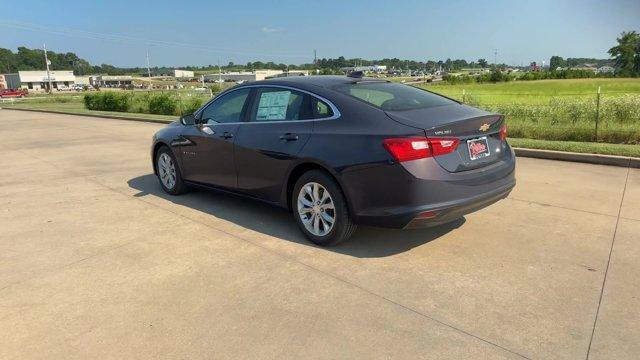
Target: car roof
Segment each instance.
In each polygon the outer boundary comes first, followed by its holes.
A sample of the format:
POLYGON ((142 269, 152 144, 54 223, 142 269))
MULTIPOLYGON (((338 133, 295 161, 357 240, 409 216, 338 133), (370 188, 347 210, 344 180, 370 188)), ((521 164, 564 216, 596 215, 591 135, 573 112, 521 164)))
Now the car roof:
POLYGON ((326 75, 314 75, 310 76, 296 76, 275 78, 248 83, 247 85, 277 85, 302 87, 317 86, 327 88, 332 88, 338 85, 345 84, 350 84, 362 82, 388 82, 387 80, 372 78, 355 78, 346 76, 326 75))

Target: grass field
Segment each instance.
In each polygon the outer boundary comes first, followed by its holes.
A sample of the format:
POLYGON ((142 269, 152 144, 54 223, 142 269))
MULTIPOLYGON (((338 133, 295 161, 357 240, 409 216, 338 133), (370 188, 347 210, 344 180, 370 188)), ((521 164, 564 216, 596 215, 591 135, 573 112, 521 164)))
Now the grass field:
POLYGON ((56 112, 71 113, 83 115, 99 115, 119 117, 127 117, 145 119, 172 121, 176 119, 176 116, 170 115, 162 115, 139 113, 127 113, 107 111, 101 111, 87 110, 82 102, 74 101, 75 102, 59 103, 48 102, 32 103, 28 104, 24 103, 17 103, 9 106, 0 104, 2 107, 10 109, 28 109, 48 111, 56 112))
POLYGON ((547 105, 552 98, 562 97, 579 98, 596 98, 599 86, 604 97, 613 97, 628 94, 640 95, 640 79, 630 78, 613 78, 589 79, 540 80, 536 81, 516 81, 501 83, 464 84, 448 85, 444 83, 438 83, 420 84, 419 87, 459 100, 463 100, 463 91, 465 99, 472 98, 482 104, 490 105, 514 103, 532 105, 538 104, 547 105))
POLYGON ((640 79, 572 79, 566 80, 515 81, 506 83, 488 84, 468 84, 452 85, 440 84, 416 85, 429 90, 450 97, 468 104, 505 115, 512 136, 530 139, 640 144, 640 79), (597 93, 599 87, 601 91, 600 98, 597 93))

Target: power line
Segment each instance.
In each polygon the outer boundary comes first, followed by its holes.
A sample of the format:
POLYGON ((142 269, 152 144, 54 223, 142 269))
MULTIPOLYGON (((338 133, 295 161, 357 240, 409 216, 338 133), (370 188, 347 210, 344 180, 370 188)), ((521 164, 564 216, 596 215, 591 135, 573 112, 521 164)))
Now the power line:
POLYGON ((44 26, 36 24, 20 22, 0 20, 0 26, 10 28, 25 30, 70 37, 76 37, 97 40, 109 41, 117 43, 143 44, 167 47, 178 47, 187 48, 209 52, 230 54, 268 56, 273 57, 295 57, 300 58, 307 57, 306 51, 300 50, 281 50, 277 52, 251 52, 229 48, 215 47, 194 43, 169 41, 128 36, 129 35, 101 33, 82 30, 65 28, 44 26))

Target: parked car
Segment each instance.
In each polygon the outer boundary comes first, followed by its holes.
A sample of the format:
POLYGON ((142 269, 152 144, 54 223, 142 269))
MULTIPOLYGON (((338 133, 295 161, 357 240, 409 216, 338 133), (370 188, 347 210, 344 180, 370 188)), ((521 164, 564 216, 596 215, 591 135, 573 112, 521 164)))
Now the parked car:
POLYGON ((506 140, 506 128, 503 116, 474 108, 445 97, 418 88, 376 79, 339 76, 311 76, 280 78, 239 85, 221 93, 193 114, 182 117, 153 135, 151 155, 154 170, 164 191, 172 195, 183 194, 190 186, 219 189, 257 199, 289 209, 303 233, 317 245, 332 245, 349 238, 359 224, 395 228, 427 227, 454 221, 466 214, 483 208, 507 196, 515 185, 515 155, 506 140))
POLYGON ((0 89, 0 98, 4 98, 17 97, 22 98, 28 95, 28 90, 24 89, 0 89))

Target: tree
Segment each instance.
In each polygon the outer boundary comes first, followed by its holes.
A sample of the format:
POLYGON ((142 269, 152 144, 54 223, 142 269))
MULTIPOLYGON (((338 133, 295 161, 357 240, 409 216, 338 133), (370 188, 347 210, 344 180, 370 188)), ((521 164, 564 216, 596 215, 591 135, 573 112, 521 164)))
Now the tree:
POLYGON ((623 76, 627 76, 640 75, 638 71, 639 66, 638 65, 640 55, 639 51, 640 45, 640 35, 635 31, 628 32, 623 32, 620 37, 617 38, 618 45, 611 48, 608 52, 615 60, 616 74, 623 76))
POLYGON ((486 68, 488 66, 488 62, 483 58, 479 58, 477 62, 480 67, 482 68, 486 68))
POLYGON ((559 67, 561 68, 566 66, 566 62, 565 61, 562 57, 558 56, 552 56, 550 60, 550 64, 549 69, 551 71, 556 71, 559 67))

